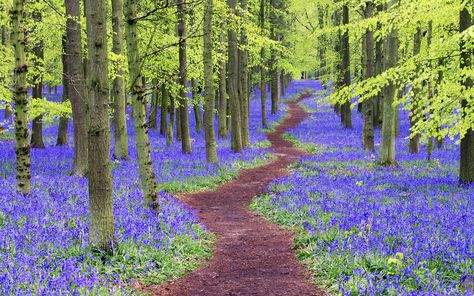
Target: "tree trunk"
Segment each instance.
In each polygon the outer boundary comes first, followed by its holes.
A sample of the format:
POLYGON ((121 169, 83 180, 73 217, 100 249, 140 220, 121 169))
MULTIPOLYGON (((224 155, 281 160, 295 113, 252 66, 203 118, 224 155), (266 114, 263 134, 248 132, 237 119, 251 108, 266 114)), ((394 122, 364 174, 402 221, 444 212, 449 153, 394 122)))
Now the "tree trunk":
POLYGON ((191 81, 192 98, 194 115, 195 119, 196 127, 195 125, 196 131, 197 132, 199 132, 203 130, 203 126, 201 112, 199 101, 199 96, 201 91, 201 87, 196 83, 196 79, 192 78, 191 81))
POLYGON ((152 94, 152 98, 148 123, 148 127, 152 129, 156 129, 157 127, 158 108, 159 102, 158 87, 158 83, 157 79, 152 79, 152 85, 153 89, 152 94))
POLYGON ((24 18, 25 14, 24 7, 24 0, 14 0, 12 9, 10 13, 12 28, 12 43, 14 47, 15 63, 13 82, 14 89, 13 92, 13 101, 15 105, 15 150, 16 158, 17 180, 19 191, 24 194, 29 194, 31 190, 30 182, 31 176, 30 166, 31 162, 30 157, 30 145, 28 141, 28 120, 27 113, 29 101, 27 97, 27 74, 28 68, 26 63, 25 44, 26 42, 25 37, 24 18))
POLYGON ((150 144, 148 136, 148 129, 146 119, 146 101, 145 88, 141 73, 141 61, 139 51, 139 38, 137 30, 136 11, 136 1, 132 0, 126 0, 126 29, 128 56, 130 87, 129 87, 132 98, 134 121, 134 125, 139 168, 143 195, 145 204, 150 207, 156 208, 156 204, 158 189, 155 178, 155 174, 151 158, 150 144))
MULTIPOLYGON (((391 81, 389 85, 386 87, 384 97, 382 132, 382 139, 380 147, 380 151, 379 162, 383 165, 389 166, 396 165, 395 154, 395 128, 396 122, 395 109, 392 105, 397 94, 397 86, 394 81, 391 81)), ((386 69, 388 69, 396 66, 398 59, 398 33, 396 28, 389 33, 386 44, 386 69)), ((389 0, 389 8, 396 4, 396 0, 389 0)))
POLYGON ((84 69, 81 36, 81 32, 80 19, 81 15, 80 8, 80 0, 66 0, 65 2, 67 19, 66 24, 66 35, 67 39, 66 52, 66 61, 67 65, 65 74, 67 78, 68 95, 71 102, 74 133, 74 174, 80 176, 85 176, 87 171, 88 159, 88 144, 87 140, 88 126, 88 122, 89 116, 87 110, 87 100, 85 86, 84 69))
POLYGON ((181 134, 182 150, 183 154, 192 154, 189 128, 188 107, 188 103, 186 86, 187 80, 187 55, 186 50, 187 44, 186 37, 187 39, 186 24, 186 7, 185 0, 178 0, 177 4, 178 28, 177 27, 179 42, 179 80, 180 84, 179 105, 179 114, 181 134))
MULTIPOLYGON (((466 133, 461 139, 460 154, 460 182, 465 183, 469 183, 474 182, 474 132, 472 128, 469 128, 466 133)), ((460 47, 461 53, 461 69, 465 69, 471 67, 472 53, 472 49, 469 48, 464 39, 461 39, 460 47)), ((460 20, 459 31, 463 32, 472 26, 472 18, 470 12, 471 6, 467 4, 460 12, 460 20)), ((468 115, 466 113, 468 109, 468 98, 461 98, 461 104, 463 111, 462 115, 464 120, 467 120, 468 115)), ((473 86, 473 82, 471 78, 466 78, 461 82, 466 89, 471 89, 473 86)))
POLYGON ((213 48, 212 39, 212 29, 213 7, 213 0, 206 0, 205 4, 203 32, 204 40, 203 58, 204 68, 204 99, 205 97, 204 112, 205 141, 206 149, 206 159, 208 163, 217 163, 218 159, 216 151, 216 141, 214 123, 214 96, 215 94, 213 84, 213 61, 212 52, 213 48))
POLYGON ((161 86, 161 101, 160 128, 160 134, 163 135, 167 135, 168 133, 168 124, 167 117, 168 111, 169 105, 168 107, 169 96, 167 88, 165 83, 164 82, 161 86))
MULTIPOLYGON (((119 159, 128 159, 128 139, 126 121, 126 102, 125 83, 124 79, 125 75, 125 69, 118 69, 113 84, 113 100, 114 114, 113 118, 114 136, 114 156, 119 159)), ((117 55, 123 55, 124 25, 123 0, 112 0, 112 17, 113 39, 113 53, 117 55)))
MULTIPOLYGON (((265 64, 265 47, 262 47, 260 54, 261 59, 260 72, 260 79, 261 101, 261 120, 262 128, 268 128, 267 117, 267 112, 266 103, 267 99, 266 86, 266 76, 264 64, 265 64)), ((265 27, 265 0, 260 0, 260 12, 259 16, 260 20, 260 27, 263 36, 265 27)))
MULTIPOLYGON (((350 86, 351 82, 350 65, 350 55, 349 38, 349 34, 347 30, 342 34, 341 45, 343 59, 342 60, 342 67, 344 83, 344 86, 350 86)), ((342 122, 345 128, 352 128, 351 110, 350 105, 351 105, 350 98, 347 99, 349 100, 342 104, 341 109, 342 122)), ((343 6, 343 25, 349 25, 349 8, 347 4, 343 6)))
MULTIPOLYGON (((383 91, 375 97, 374 116, 374 128, 380 128, 383 118, 383 91)), ((379 38, 376 42, 375 49, 375 76, 380 75, 383 71, 383 39, 379 38)), ((377 11, 383 11, 383 5, 377 6, 377 11)), ((376 30, 380 30, 382 25, 378 21, 376 30)))
MULTIPOLYGON (((412 100, 411 104, 410 117, 410 127, 411 129, 417 124, 418 120, 416 116, 417 110, 420 106, 419 107, 419 102, 421 98, 419 98, 420 91, 419 87, 413 87, 413 95, 411 99, 412 100)), ((420 133, 415 133, 411 132, 409 146, 409 153, 418 153, 420 148, 419 142, 421 137, 420 133)), ((415 56, 419 54, 421 49, 422 30, 419 26, 414 36, 414 48, 413 55, 415 56)))
MULTIPOLYGON (((228 84, 229 98, 230 102, 232 139, 231 143, 232 151, 239 152, 242 150, 241 121, 241 110, 238 89, 238 60, 237 37, 235 29, 231 27, 228 30, 228 84)), ((236 13, 237 0, 227 0, 227 4, 230 9, 232 14, 235 15, 236 13)))
MULTIPOLYGON (((66 36, 63 36, 62 44, 63 52, 61 56, 62 60, 63 71, 62 78, 63 91, 62 96, 62 102, 66 102, 69 100, 68 89, 67 85, 68 81, 65 73, 67 73, 67 64, 65 52, 66 52, 66 36)), ((64 146, 68 145, 68 127, 69 121, 67 116, 60 118, 58 129, 58 133, 56 145, 59 146, 64 146)))
POLYGON ((165 91, 168 93, 169 100, 169 104, 170 103, 168 107, 169 109, 169 124, 167 136, 167 145, 170 146, 173 141, 175 122, 177 121, 175 117, 176 117, 175 108, 175 100, 173 96, 169 94, 168 90, 165 91))
MULTIPOLYGON (((374 138, 374 98, 368 98, 363 104, 364 125, 363 126, 363 145, 366 150, 375 151, 374 138)), ((366 63, 365 66, 365 79, 368 79, 374 76, 374 32, 370 29, 368 29, 365 35, 365 51, 366 49, 365 58, 366 63)), ((366 3, 365 12, 365 18, 369 20, 372 16, 374 4, 370 1, 366 3)))
POLYGON ((110 126, 108 116, 109 95, 108 82, 107 37, 106 0, 95 0, 93 4, 87 0, 88 4, 87 15, 87 31, 88 57, 90 64, 87 82, 90 106, 90 121, 88 134, 89 162, 88 178, 89 182, 89 245, 103 249, 110 249, 115 240, 113 207, 112 184, 110 157, 110 126))
MULTIPOLYGON (((225 59, 222 59, 219 64, 220 67, 219 72, 219 104, 218 115, 219 113, 218 120, 218 134, 219 138, 227 138, 227 117, 228 107, 227 109, 228 102, 228 98, 226 80, 226 72, 227 68, 225 59)), ((225 41, 225 37, 224 33, 221 33, 220 40, 223 44, 225 41)))
POLYGON ((240 44, 241 48, 239 51, 239 76, 241 95, 241 127, 242 147, 245 148, 250 145, 249 130, 249 101, 250 97, 249 92, 249 85, 248 52, 248 40, 247 31, 245 25, 248 21, 247 15, 248 11, 248 0, 240 0, 240 8, 243 13, 242 17, 244 25, 241 29, 241 33, 240 44))
MULTIPOLYGON (((43 137, 43 117, 44 116, 40 115, 33 119, 32 125, 31 144, 31 148, 45 148, 43 137)), ((42 100, 43 98, 43 78, 41 73, 39 73, 33 77, 32 98, 42 100)), ((35 57, 34 65, 36 69, 42 66, 44 62, 44 50, 43 41, 39 39, 33 48, 33 53, 35 57)), ((42 19, 42 14, 37 10, 33 12, 32 17, 35 23, 41 23, 42 19)), ((37 30, 35 25, 33 30, 37 30)))
MULTIPOLYGON (((271 79, 270 83, 271 101, 271 114, 276 114, 278 111, 278 105, 280 97, 280 93, 279 82, 280 78, 279 71, 277 67, 277 54, 275 49, 271 49, 270 66, 270 75, 271 79)), ((271 39, 275 41, 279 41, 278 26, 278 22, 277 11, 280 7, 279 0, 270 0, 271 9, 270 11, 271 39)))

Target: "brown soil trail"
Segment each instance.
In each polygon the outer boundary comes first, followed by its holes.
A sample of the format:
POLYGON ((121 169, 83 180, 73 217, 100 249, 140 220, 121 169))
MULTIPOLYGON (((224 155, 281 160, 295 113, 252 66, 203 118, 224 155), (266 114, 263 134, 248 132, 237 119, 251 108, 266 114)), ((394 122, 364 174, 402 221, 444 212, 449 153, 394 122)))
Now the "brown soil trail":
POLYGON ((308 277, 296 257, 294 253, 291 233, 263 220, 247 209, 252 198, 262 192, 272 180, 289 174, 287 167, 305 153, 301 150, 294 148, 291 143, 282 139, 282 134, 287 130, 300 124, 307 114, 298 104, 299 100, 289 103, 289 116, 268 138, 272 144, 271 148, 277 157, 269 164, 253 169, 243 170, 237 179, 227 183, 212 191, 184 194, 181 200, 197 211, 201 221, 206 227, 217 235, 213 257, 200 268, 184 277, 163 286, 152 286, 144 289, 154 295, 292 295, 296 296, 307 295, 324 295, 323 291, 318 290, 308 282, 308 277))

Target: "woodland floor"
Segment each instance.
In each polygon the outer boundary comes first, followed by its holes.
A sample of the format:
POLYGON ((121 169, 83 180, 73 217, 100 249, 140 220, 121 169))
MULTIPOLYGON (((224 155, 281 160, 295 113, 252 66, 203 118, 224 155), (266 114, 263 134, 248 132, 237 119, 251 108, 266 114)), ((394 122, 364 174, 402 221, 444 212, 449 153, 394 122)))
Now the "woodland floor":
POLYGON ((298 125, 308 115, 298 104, 299 100, 288 103, 289 115, 268 137, 272 145, 271 149, 276 157, 270 164, 242 171, 237 179, 227 183, 212 191, 202 192, 182 195, 180 200, 197 211, 201 222, 211 231, 217 235, 212 259, 199 269, 164 286, 149 286, 141 289, 154 295, 324 295, 323 291, 317 290, 315 286, 309 282, 309 277, 295 256, 292 233, 264 220, 247 209, 253 197, 264 191, 272 180, 289 174, 288 166, 306 154, 301 150, 294 148, 291 143, 282 138, 283 132, 298 125))

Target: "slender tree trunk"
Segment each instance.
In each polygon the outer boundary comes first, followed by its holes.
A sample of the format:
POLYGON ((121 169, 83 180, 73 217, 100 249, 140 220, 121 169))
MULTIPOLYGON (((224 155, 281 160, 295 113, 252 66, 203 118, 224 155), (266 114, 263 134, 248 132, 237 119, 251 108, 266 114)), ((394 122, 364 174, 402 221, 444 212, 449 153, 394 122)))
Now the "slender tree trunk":
POLYGON ((150 112, 148 123, 148 127, 152 129, 156 129, 157 128, 158 108, 159 102, 158 87, 158 83, 157 79, 152 79, 152 85, 153 89, 152 94, 152 99, 151 103, 150 112))
MULTIPOLYGON (((278 105, 280 97, 280 93, 279 82, 280 78, 279 71, 277 67, 277 54, 275 49, 271 49, 270 66, 270 75, 271 79, 270 83, 271 101, 271 114, 276 114, 278 111, 278 105)), ((280 8, 280 0, 270 0, 271 9, 270 11, 271 39, 275 41, 280 41, 278 30, 278 18, 276 14, 278 9, 280 8)))
MULTIPOLYGON (((382 130, 382 139, 380 147, 380 151, 379 162, 383 165, 390 166, 396 164, 395 153, 395 126, 396 124, 395 107, 392 106, 395 98, 397 95, 397 86, 394 81, 391 81, 389 85, 385 88, 382 130)), ((386 44, 386 69, 388 69, 396 66, 398 59, 398 32, 394 29, 389 34, 386 44)), ((389 8, 396 4, 396 0, 389 0, 389 8)))
POLYGON ((98 247, 104 249, 109 249, 115 240, 111 170, 110 161, 110 126, 108 116, 109 91, 108 86, 107 36, 106 5, 106 0, 95 0, 93 6, 90 0, 86 0, 88 4, 87 15, 87 33, 88 57, 90 64, 87 83, 90 102, 90 121, 88 135, 88 144, 89 152, 88 156, 89 168, 88 172, 89 186, 89 244, 93 247, 98 247))
MULTIPOLYGON (((263 128, 268 128, 267 117, 267 112, 266 103, 267 99, 266 86, 266 76, 264 64, 265 64, 265 47, 262 47, 260 54, 261 59, 260 72, 260 79, 261 101, 261 123, 263 128)), ((265 26, 265 0, 260 0, 260 26, 262 34, 264 36, 265 26)))
POLYGON ((196 82, 196 79, 192 78, 191 81, 192 98, 194 115, 195 119, 196 127, 195 127, 197 132, 199 132, 203 130, 203 126, 201 114, 201 110, 200 108, 198 95, 200 95, 201 89, 196 82))
MULTIPOLYGON (((241 121, 241 110, 238 89, 238 60, 237 37, 235 29, 231 27, 228 30, 228 85, 229 97, 231 108, 231 121, 232 139, 231 143, 232 151, 239 152, 242 150, 241 121)), ((227 4, 230 9, 232 14, 236 15, 237 0, 227 0, 227 4)))
MULTIPOLYGON (((351 84, 350 61, 349 33, 346 29, 342 36, 341 42, 342 56, 343 56, 342 63, 342 67, 344 83, 345 86, 349 86, 351 84)), ((348 101, 343 103, 341 107, 341 111, 342 121, 345 128, 352 128, 351 110, 350 106, 352 102, 348 101)), ((343 5, 343 25, 349 24, 349 9, 348 5, 343 5)))
MULTIPOLYGON (((411 129, 417 124, 418 120, 416 116, 417 110, 423 106, 419 106, 420 98, 419 97, 420 91, 419 87, 413 87, 413 95, 411 99, 410 121, 410 125, 411 129)), ((411 132, 409 147, 409 153, 418 153, 420 148, 419 144, 421 136, 420 133, 415 133, 411 132)), ((421 27, 418 27, 416 32, 414 36, 414 50, 413 52, 414 56, 419 55, 421 48, 422 31, 421 27)))
POLYGON ((244 24, 241 29, 240 47, 242 47, 239 51, 239 57, 240 55, 239 64, 239 77, 241 93, 241 127, 242 147, 244 148, 250 146, 249 129, 249 102, 250 98, 249 89, 249 85, 248 52, 248 40, 247 31, 245 25, 248 21, 247 15, 248 11, 248 0, 240 0, 240 8, 243 13, 242 17, 244 24))
MULTIPOLYGON (((383 91, 375 97, 374 116, 374 128, 380 128, 382 122, 383 116, 383 91)), ((383 71, 383 41, 381 37, 380 39, 376 41, 375 50, 375 76, 380 75, 383 71)), ((378 11, 382 11, 384 6, 380 5, 376 7, 378 11)), ((379 21, 377 24, 377 30, 381 30, 381 24, 379 21)))
MULTIPOLYGON (((219 64, 220 64, 219 75, 219 99, 218 133, 219 138, 227 138, 227 132, 228 126, 227 126, 228 98, 226 80, 226 74, 227 68, 225 59, 222 59, 219 64)), ((220 40, 223 44, 225 41, 225 37, 224 33, 221 33, 220 40)))
POLYGON ((208 163, 217 163, 218 159, 216 151, 216 141, 214 125, 214 95, 215 95, 213 83, 213 63, 212 50, 213 50, 212 35, 213 0, 205 0, 204 23, 203 29, 204 41, 203 57, 204 69, 204 96, 205 100, 204 109, 204 118, 206 153, 206 159, 208 163))
MULTIPOLYGON (((363 126, 363 145, 366 150, 375 151, 374 138, 374 98, 368 98, 363 104, 364 125, 363 126)), ((366 49, 365 58, 366 63, 365 66, 365 78, 368 79, 374 76, 374 33, 370 28, 365 35, 365 51, 366 49)), ((368 19, 372 17, 373 9, 373 2, 366 2, 365 13, 365 18, 368 19)))
POLYGON ((66 12, 67 17, 66 26, 67 45, 66 46, 66 61, 67 65, 65 74, 67 78, 68 95, 71 102, 74 132, 74 174, 80 176, 85 176, 87 171, 88 159, 88 150, 87 133, 89 128, 88 123, 89 116, 87 110, 87 100, 85 86, 84 69, 83 58, 81 36, 81 30, 80 19, 81 15, 80 6, 80 0, 65 0, 66 12))
POLYGON ((10 13, 12 28, 12 43, 14 48, 15 62, 13 81, 13 101, 15 105, 15 137, 16 141, 15 145, 17 180, 19 191, 24 194, 29 194, 31 190, 30 182, 31 176, 30 166, 31 162, 30 157, 30 145, 28 141, 29 130, 28 129, 28 119, 27 114, 29 101, 27 97, 27 75, 28 67, 26 62, 25 45, 26 42, 25 37, 24 19, 25 13, 24 8, 25 4, 25 0, 14 0, 12 9, 10 13))
POLYGON ((134 125, 139 168, 143 195, 145 204, 150 207, 157 208, 156 200, 157 200, 158 189, 155 178, 155 174, 151 158, 150 144, 148 136, 148 129, 146 119, 146 101, 145 88, 141 73, 141 63, 138 44, 139 40, 137 29, 137 23, 136 19, 137 13, 136 1, 132 0, 126 0, 126 29, 130 86, 130 90, 132 97, 134 120, 134 125))
POLYGON ((161 102, 160 129, 160 134, 163 135, 167 135, 168 133, 168 124, 167 117, 168 111, 169 105, 168 107, 169 96, 167 88, 165 83, 164 82, 161 86, 161 102))
MULTIPOLYGON (((175 112, 174 110, 175 117, 176 135, 176 141, 180 142, 182 141, 182 137, 181 120, 181 115, 179 107, 175 107, 175 112)), ((176 104, 176 99, 175 101, 175 106, 176 104)), ((178 100, 179 102, 179 99, 178 100)))
MULTIPOLYGON (((1 42, 2 46, 7 47, 9 43, 9 33, 6 25, 3 25, 1 28, 1 35, 2 39, 1 42)), ((11 108, 9 103, 5 103, 4 116, 5 119, 7 119, 11 117, 11 108)))
MULTIPOLYGON (((469 128, 466 133, 461 139, 460 156, 460 182, 465 183, 469 183, 474 182, 474 132, 472 128, 469 128)), ((463 32, 473 25, 471 13, 471 6, 467 4, 461 11, 460 16, 459 32, 463 32)), ((461 69, 465 69, 471 67, 472 53, 472 49, 469 48, 464 39, 461 39, 460 47, 461 53, 461 69)), ((463 120, 468 120, 466 113, 469 107, 468 98, 462 98, 461 103, 463 111, 463 120)), ((466 78, 461 82, 466 89, 471 89, 473 86, 473 80, 470 78, 466 78)))
MULTIPOLYGON (((125 81, 125 69, 118 69, 113 84, 113 100, 114 114, 113 118, 114 136, 114 156, 119 159, 128 159, 128 139, 126 121, 126 104, 125 81)), ((115 55, 123 55, 124 25, 124 21, 123 0, 112 0, 112 17, 113 39, 113 46, 112 50, 115 55)))
MULTIPOLYGON (((40 115, 33 119, 32 125, 31 144, 31 148, 45 148, 43 137, 43 117, 44 116, 40 115)), ((43 98, 43 78, 41 72, 33 77, 32 98, 42 100, 43 98)), ((44 62, 44 50, 43 41, 39 39, 33 48, 33 54, 35 55, 35 59, 34 63, 36 68, 41 67, 44 62)), ((40 23, 42 20, 42 13, 36 10, 32 13, 32 17, 35 23, 40 23)), ((36 30, 37 28, 33 29, 36 30)))
POLYGON ((173 96, 169 94, 168 90, 166 90, 168 93, 170 105, 168 106, 169 110, 169 124, 167 136, 167 145, 170 146, 173 141, 174 131, 175 121, 176 123, 175 114, 175 100, 173 96))
POLYGON ((186 7, 185 0, 178 0, 177 4, 178 24, 179 52, 179 80, 181 89, 179 96, 179 114, 181 134, 182 152, 186 154, 192 154, 189 128, 188 107, 188 103, 186 87, 187 77, 187 55, 186 50, 187 44, 186 40, 187 36, 186 27, 186 7))
MULTIPOLYGON (((67 64, 65 52, 66 52, 66 36, 63 36, 62 44, 63 52, 61 56, 62 60, 63 71, 62 80, 63 89, 62 98, 62 102, 65 102, 69 100, 68 89, 67 85, 68 81, 65 73, 67 73, 67 64)), ((65 116, 60 118, 58 129, 58 133, 56 145, 59 146, 64 146, 68 144, 68 127, 69 121, 67 116, 65 116)))

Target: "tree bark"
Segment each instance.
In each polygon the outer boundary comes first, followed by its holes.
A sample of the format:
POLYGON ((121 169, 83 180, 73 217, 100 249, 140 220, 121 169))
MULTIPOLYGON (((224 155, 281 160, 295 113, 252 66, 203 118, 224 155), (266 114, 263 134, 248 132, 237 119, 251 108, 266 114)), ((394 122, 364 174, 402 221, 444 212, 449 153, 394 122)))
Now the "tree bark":
MULTIPOLYGON (((227 68, 225 59, 222 59, 219 64, 219 98, 218 121, 218 134, 219 138, 227 138, 227 114, 228 96, 227 92, 226 75, 227 68)), ((225 37, 224 33, 221 33, 220 38, 220 42, 223 43, 225 42, 225 37)))
POLYGON ((194 115, 195 119, 196 127, 195 125, 196 132, 199 132, 203 130, 203 125, 200 106, 199 104, 199 100, 198 95, 200 95, 201 89, 197 82, 196 84, 196 79, 192 78, 191 81, 192 98, 194 115))
POLYGON ((178 28, 177 27, 179 42, 179 81, 180 85, 179 104, 179 113, 182 148, 182 152, 185 154, 191 154, 192 152, 191 147, 188 112, 188 104, 186 82, 187 84, 187 55, 186 50, 187 44, 186 40, 187 36, 186 27, 186 7, 185 0, 178 0, 177 4, 178 28))
MULTIPOLYGON (((167 145, 170 146, 172 142, 173 144, 174 134, 174 128, 176 124, 175 123, 177 122, 176 117, 177 114, 175 112, 176 108, 175 107, 175 99, 169 92, 167 88, 166 91, 168 93, 169 101, 169 107, 168 105, 169 111, 169 124, 167 136, 167 145)), ((178 132, 181 129, 177 128, 178 132)))
POLYGON ((91 0, 87 0, 87 39, 88 57, 90 64, 87 82, 90 106, 90 121, 88 135, 88 144, 89 152, 88 156, 89 168, 88 172, 89 186, 89 245, 103 249, 110 249, 115 241, 111 169, 110 162, 110 126, 108 116, 109 97, 108 80, 107 22, 106 15, 106 0, 95 0, 92 6, 91 0))
POLYGON ((66 25, 66 33, 67 43, 65 52, 67 65, 65 74, 67 78, 67 92, 71 101, 74 133, 74 164, 73 166, 74 174, 80 176, 85 176, 87 171, 88 159, 88 144, 87 140, 88 126, 87 98, 86 96, 82 48, 80 19, 81 15, 80 6, 80 0, 65 0, 66 14, 67 18, 66 25))
MULTIPOLYGON (((128 159, 128 139, 126 121, 126 104, 125 81, 125 70, 120 68, 119 68, 114 79, 112 92, 113 94, 113 100, 114 114, 113 118, 114 136, 114 156, 119 159, 128 159)), ((114 54, 121 56, 123 55, 124 26, 124 21, 123 0, 112 0, 112 17, 113 39, 113 46, 112 50, 114 54)))
POLYGON ((27 97, 27 75, 28 67, 26 63, 25 44, 26 44, 24 22, 25 10, 24 12, 25 0, 14 0, 12 9, 10 13, 12 28, 12 43, 14 48, 15 62, 13 81, 13 101, 15 105, 15 152, 16 156, 17 182, 19 191, 24 194, 29 194, 31 191, 30 181, 31 177, 30 163, 31 165, 30 152, 31 148, 28 139, 29 132, 28 129, 28 119, 27 114, 29 101, 27 97))
MULTIPOLYGON (((391 81, 389 85, 385 89, 383 109, 382 137, 379 160, 380 164, 387 166, 396 165, 395 152, 395 122, 396 118, 395 114, 396 110, 392 105, 397 94, 397 86, 395 81, 391 81)), ((388 69, 396 66, 398 59, 398 33, 396 29, 393 29, 389 34, 386 43, 386 55, 385 53, 386 60, 385 67, 388 69)), ((396 4, 396 0, 389 0, 389 8, 396 4)))
MULTIPOLYGON (((466 133, 461 139, 460 152, 460 182, 465 183, 469 183, 474 182, 474 132, 472 128, 469 128, 466 133)), ((461 55, 460 65, 462 70, 471 67, 472 59, 472 50, 467 45, 465 40, 461 39, 460 45, 461 55)), ((472 17, 470 13, 471 5, 468 4, 461 10, 460 15, 459 31, 463 32, 472 26, 472 17)), ((462 115, 464 120, 468 116, 466 113, 468 109, 468 98, 461 98, 462 115)), ((467 78, 462 81, 463 86, 467 89, 471 89, 473 86, 473 82, 471 78, 467 78)))
POLYGON ((242 147, 245 148, 250 145, 249 130, 249 101, 250 97, 249 90, 249 85, 248 52, 248 40, 247 31, 245 26, 248 21, 247 17, 248 9, 248 0, 240 0, 240 8, 243 13, 242 14, 243 25, 241 29, 241 33, 239 54, 239 76, 241 95, 240 94, 241 102, 241 127, 242 147))
POLYGON ((218 159, 216 149, 216 141, 214 123, 214 95, 215 95, 213 82, 213 63, 212 50, 213 50, 212 35, 213 0, 205 0, 204 23, 203 29, 204 47, 203 52, 204 74, 204 97, 205 101, 204 108, 204 125, 206 152, 206 159, 208 163, 217 163, 218 159))
MULTIPOLYGON (((62 96, 62 102, 66 102, 69 100, 68 89, 67 85, 68 81, 65 73, 67 73, 67 64, 65 52, 66 52, 66 36, 63 36, 62 44, 63 52, 61 56, 62 60, 63 71, 62 78, 63 91, 62 96)), ((69 120, 67 116, 65 116, 60 118, 58 129, 58 133, 56 145, 59 146, 64 146, 68 145, 68 128, 69 120)))
POLYGON ((137 29, 137 23, 136 19, 137 13, 136 1, 132 0, 126 0, 126 28, 128 57, 130 86, 129 87, 132 98, 133 111, 134 117, 134 125, 139 168, 143 195, 145 204, 150 207, 156 208, 156 204, 158 189, 155 178, 155 174, 151 158, 150 144, 148 134, 148 128, 146 120, 146 103, 145 86, 143 82, 141 71, 141 62, 138 44, 139 40, 137 29))
MULTIPOLYGON (((344 86, 350 86, 351 82, 350 63, 349 31, 345 30, 342 36, 341 43, 342 55, 343 59, 342 60, 342 64, 343 78, 344 86)), ((351 110, 350 105, 351 105, 350 98, 347 99, 349 100, 342 104, 341 109, 342 122, 345 128, 352 128, 351 110)), ((349 8, 346 3, 343 7, 343 25, 349 25, 349 8)))
MULTIPOLYGON (((262 128, 268 128, 267 117, 267 112, 266 103, 267 99, 266 86, 266 76, 264 64, 265 64, 265 47, 262 47, 260 53, 261 60, 260 71, 260 79, 261 101, 261 120, 262 128)), ((265 27, 265 0, 260 0, 260 9, 259 18, 262 35, 264 35, 265 27)))
POLYGON ((163 135, 167 135, 168 133, 168 122, 167 117, 168 111, 169 105, 168 107, 169 96, 167 88, 165 83, 164 82, 161 86, 161 92, 160 123, 160 134, 163 135))
MULTIPOLYGON (((374 98, 370 98, 363 102, 364 125, 363 126, 363 144, 365 149, 371 151, 375 151, 374 138, 374 98)), ((365 79, 368 79, 374 76, 374 33, 370 28, 365 35, 365 51, 366 49, 365 58, 366 63, 365 66, 365 79)), ((373 2, 367 1, 365 9, 365 18, 368 19, 372 17, 373 9, 373 2)))
MULTIPOLYGON (((279 71, 277 65, 277 54, 275 49, 271 49, 270 66, 270 75, 271 79, 270 83, 271 101, 271 114, 276 114, 278 111, 278 105, 280 98, 280 87, 279 89, 280 82, 280 78, 279 71)), ((279 41, 280 37, 277 30, 279 24, 278 19, 277 12, 280 8, 280 0, 270 0, 271 9, 270 16, 270 22, 271 30, 270 28, 271 35, 271 39, 275 41, 279 41)))
POLYGON ((158 80, 156 79, 152 79, 152 85, 153 89, 152 94, 152 98, 148 123, 148 127, 152 129, 156 129, 157 128, 158 108, 159 103, 158 86, 158 80))
MULTIPOLYGON (((231 143, 232 151, 236 152, 240 152, 242 149, 241 122, 241 112, 240 101, 238 91, 238 60, 237 37, 235 29, 231 27, 228 30, 228 87, 230 104, 232 139, 231 143)), ((236 15, 237 0, 227 0, 227 4, 233 15, 236 15)))
MULTIPOLYGON (((422 99, 418 97, 421 90, 417 87, 413 87, 413 93, 411 105, 410 116, 410 125, 411 129, 416 125, 418 121, 416 117, 416 114, 420 99, 422 99)), ((421 136, 420 133, 415 133, 411 132, 409 146, 409 152, 413 154, 419 152, 420 146, 419 144, 421 136)), ((421 49, 422 30, 419 26, 414 36, 414 48, 413 55, 415 56, 419 54, 421 49)))

